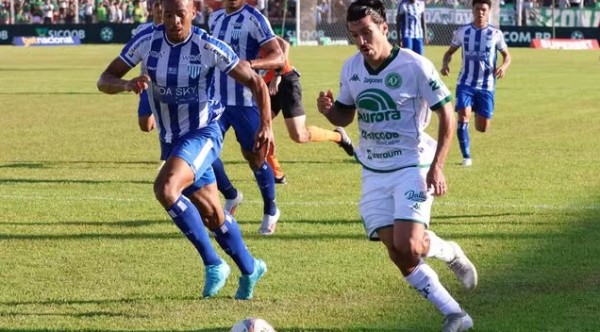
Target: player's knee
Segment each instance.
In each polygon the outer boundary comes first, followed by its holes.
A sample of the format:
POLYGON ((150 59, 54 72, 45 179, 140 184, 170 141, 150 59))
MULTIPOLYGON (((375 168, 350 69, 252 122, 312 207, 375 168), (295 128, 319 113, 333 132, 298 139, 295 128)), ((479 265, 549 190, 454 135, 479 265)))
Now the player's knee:
POLYGON ((222 226, 223 222, 223 217, 219 218, 219 214, 217 212, 215 208, 214 210, 210 211, 205 211, 201 213, 201 216, 205 226, 210 230, 215 230, 222 226))
POLYGON ((253 171, 259 170, 265 162, 265 158, 263 154, 259 152, 252 152, 243 150, 242 153, 244 157, 253 171))
POLYGON ((154 192, 156 199, 160 202, 163 207, 168 208, 178 199, 181 194, 180 190, 171 182, 167 179, 163 179, 159 177, 156 180, 154 184, 154 192))
POLYGON ((486 123, 476 123, 476 130, 483 133, 487 131, 488 129, 488 124, 486 123))
POLYGON ((407 241, 397 243, 393 244, 399 258, 403 262, 412 262, 416 259, 420 258, 423 250, 423 239, 412 239, 412 238, 407 241))

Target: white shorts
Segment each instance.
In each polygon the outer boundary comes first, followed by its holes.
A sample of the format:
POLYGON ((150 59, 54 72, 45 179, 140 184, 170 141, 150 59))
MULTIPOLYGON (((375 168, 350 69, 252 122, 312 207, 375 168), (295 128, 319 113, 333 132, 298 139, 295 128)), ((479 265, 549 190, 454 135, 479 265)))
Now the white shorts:
POLYGON ((359 209, 367 235, 370 239, 375 240, 379 239, 377 232, 380 229, 393 226, 395 222, 399 220, 425 224, 426 229, 429 226, 433 196, 427 192, 426 183, 426 177, 429 167, 422 168, 416 167, 409 167, 394 172, 384 173, 375 172, 363 169, 362 174, 362 192, 359 204, 359 209))

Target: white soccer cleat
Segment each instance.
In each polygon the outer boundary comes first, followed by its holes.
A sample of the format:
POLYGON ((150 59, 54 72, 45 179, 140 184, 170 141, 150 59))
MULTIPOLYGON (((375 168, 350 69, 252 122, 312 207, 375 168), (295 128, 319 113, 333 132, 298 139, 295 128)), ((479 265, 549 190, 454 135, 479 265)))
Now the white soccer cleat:
POLYGON ((467 167, 472 166, 472 159, 470 158, 463 158, 462 165, 463 166, 467 167))
POLYGON ((277 207, 275 215, 273 216, 266 214, 263 217, 259 231, 258 231, 260 235, 271 235, 275 232, 276 226, 280 216, 280 211, 277 207))
POLYGON ((238 190, 237 192, 237 196, 233 199, 226 199, 224 206, 224 210, 233 216, 235 213, 238 207, 243 201, 243 196, 242 192, 238 190))
POLYGON ((460 246, 455 242, 450 241, 449 243, 454 247, 455 256, 448 264, 449 267, 467 290, 472 290, 477 286, 478 280, 478 276, 477 271, 474 265, 464 253, 460 246))
POLYGON ((458 313, 451 314, 445 317, 442 328, 442 332, 461 332, 469 330, 473 327, 473 321, 471 317, 463 310, 462 312, 458 313))

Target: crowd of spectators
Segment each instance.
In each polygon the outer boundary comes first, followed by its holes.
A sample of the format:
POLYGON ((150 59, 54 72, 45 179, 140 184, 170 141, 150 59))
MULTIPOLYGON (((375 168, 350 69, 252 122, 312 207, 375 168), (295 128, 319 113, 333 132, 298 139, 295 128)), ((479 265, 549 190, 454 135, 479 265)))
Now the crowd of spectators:
MULTIPOLYGON (((107 22, 116 23, 143 23, 147 21, 149 13, 147 0, 14 0, 14 24, 55 24, 86 23, 86 24, 107 22)), ((9 20, 8 9, 10 5, 8 0, 3 0, 0 4, 0 24, 9 24, 9 20)))
MULTIPOLYGON (((14 24, 29 24, 100 23, 104 22, 117 23, 141 23, 151 20, 149 16, 151 12, 151 0, 14 0, 14 24)), ((284 20, 290 22, 294 20, 296 16, 297 0, 248 0, 249 4, 257 6, 273 23, 279 23, 284 20)), ((317 0, 315 5, 309 9, 314 14, 315 24, 334 23, 345 20, 345 11, 354 0, 317 0)), ((550 7, 554 4, 558 8, 574 8, 582 6, 589 8, 600 8, 600 0, 524 0, 524 9, 530 9, 542 7, 550 7)), ((198 11, 195 23, 204 25, 212 11, 222 6, 222 0, 194 0, 198 11)), ((471 0, 425 0, 427 6, 441 6, 457 8, 469 8, 471 0)), ((0 0, 0 25, 10 24, 10 0, 0 0)), ((384 0, 385 5, 392 9, 396 9, 398 0, 384 0)), ((501 0, 501 6, 514 6, 516 0, 501 0)))

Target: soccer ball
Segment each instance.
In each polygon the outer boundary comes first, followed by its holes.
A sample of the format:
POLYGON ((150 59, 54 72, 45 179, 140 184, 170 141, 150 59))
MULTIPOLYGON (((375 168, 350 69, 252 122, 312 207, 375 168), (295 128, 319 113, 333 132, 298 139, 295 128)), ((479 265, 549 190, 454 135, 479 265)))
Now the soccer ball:
POLYGON ((274 328, 266 321, 260 318, 248 318, 239 321, 233 326, 230 332, 276 332, 274 328))

